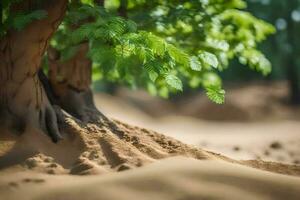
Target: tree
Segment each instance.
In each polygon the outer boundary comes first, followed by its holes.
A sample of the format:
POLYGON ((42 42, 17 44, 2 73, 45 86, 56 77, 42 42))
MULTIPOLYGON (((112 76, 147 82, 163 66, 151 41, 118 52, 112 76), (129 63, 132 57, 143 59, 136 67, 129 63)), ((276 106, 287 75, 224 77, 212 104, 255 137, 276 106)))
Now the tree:
POLYGON ((244 1, 240 0, 163 1, 159 0, 149 1, 125 0, 103 1, 83 0, 79 1, 55 0, 51 1, 33 0, 14 0, 1 2, 0 79, 0 109, 2 126, 12 131, 21 132, 31 128, 44 131, 56 142, 61 138, 59 131, 59 125, 64 115, 62 109, 83 122, 106 123, 111 127, 115 127, 113 122, 95 108, 92 98, 92 93, 89 87, 92 74, 99 78, 123 83, 133 87, 141 86, 147 88, 149 92, 167 97, 170 92, 182 91, 183 87, 182 81, 186 82, 193 87, 203 87, 207 92, 207 96, 218 104, 223 102, 225 93, 222 87, 221 79, 216 75, 216 71, 225 69, 228 65, 230 59, 236 57, 243 63, 264 74, 268 74, 271 69, 270 63, 261 52, 256 49, 257 44, 274 32, 274 27, 242 10, 246 5, 244 1), (43 71, 48 71, 47 76, 43 71))

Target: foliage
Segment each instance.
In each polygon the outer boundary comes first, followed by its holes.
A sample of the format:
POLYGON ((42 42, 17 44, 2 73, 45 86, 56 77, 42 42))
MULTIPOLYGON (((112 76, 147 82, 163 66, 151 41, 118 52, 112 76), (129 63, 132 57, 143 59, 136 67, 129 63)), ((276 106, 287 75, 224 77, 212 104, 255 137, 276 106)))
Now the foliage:
POLYGON ((1 2, 1 6, 2 10, 1 11, 1 22, 0 33, 0 37, 4 36, 6 34, 8 30, 12 29, 21 30, 28 24, 35 20, 39 20, 42 19, 47 16, 47 13, 43 10, 24 11, 20 12, 9 12, 10 8, 13 3, 17 3, 21 1, 22 0, 3 0, 3 2, 1 2))
MULTIPOLYGON (((224 92, 221 81, 216 72, 227 68, 230 60, 236 57, 243 63, 266 75, 271 71, 271 64, 257 48, 257 44, 263 40, 270 34, 274 32, 274 28, 267 23, 254 17, 249 13, 242 10, 247 6, 243 0, 176 0, 172 1, 162 0, 106 0, 104 9, 91 0, 80 1, 70 1, 68 10, 63 22, 50 43, 50 44, 62 52, 62 59, 70 59, 76 52, 77 46, 83 42, 88 42, 90 49, 87 56, 93 61, 93 70, 95 78, 125 83, 134 88, 138 86, 145 87, 152 94, 168 97, 169 92, 181 91, 186 82, 191 87, 203 87, 207 92, 207 96, 216 103, 224 102, 224 92), (121 4, 126 7, 126 18, 119 16, 118 10, 121 4)), ((32 20, 44 17, 44 13, 40 11, 32 11, 21 18, 8 12, 6 7, 5 18, 1 20, 7 24, 2 34, 11 28, 22 28, 32 20)))

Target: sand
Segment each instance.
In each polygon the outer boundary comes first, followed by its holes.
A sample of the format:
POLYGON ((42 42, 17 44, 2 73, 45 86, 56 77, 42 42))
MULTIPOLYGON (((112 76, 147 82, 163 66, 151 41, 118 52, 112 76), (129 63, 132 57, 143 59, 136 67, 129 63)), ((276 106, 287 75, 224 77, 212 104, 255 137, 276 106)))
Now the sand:
POLYGON ((138 169, 117 173, 81 177, 77 176, 69 176, 63 175, 57 176, 24 172, 15 173, 14 176, 8 174, 4 175, 0 175, 0 193, 3 199, 9 200, 14 199, 19 199, 28 200, 32 199, 39 200, 51 200, 55 199, 68 200, 79 200, 83 199, 98 200, 130 200, 134 199, 149 200, 165 200, 178 199, 182 200, 217 199, 241 199, 245 200, 252 199, 258 200, 263 199, 285 199, 294 200, 299 199, 300 191, 300 179, 289 176, 275 174, 262 171, 225 162, 215 161, 201 161, 188 158, 177 157, 160 161, 138 169))
POLYGON ((300 166, 255 160, 249 161, 236 160, 183 143, 177 140, 147 129, 141 128, 116 121, 117 131, 108 126, 98 126, 91 124, 84 125, 68 117, 63 131, 65 139, 58 144, 54 144, 43 134, 30 130, 21 136, 13 137, 9 134, 3 134, 1 139, 0 166, 0 197, 7 200, 22 199, 61 199, 66 200, 71 199, 163 199, 290 199, 297 199, 300 194, 300 166))
POLYGON ((287 121, 262 123, 256 122, 251 123, 233 122, 227 123, 209 122, 185 116, 174 115, 158 119, 154 119, 126 103, 101 94, 97 99, 98 107, 104 107, 111 110, 106 112, 110 115, 139 126, 134 126, 114 119, 115 127, 105 124, 99 126, 92 124, 83 124, 68 116, 63 129, 64 140, 57 144, 53 144, 45 134, 29 128, 22 136, 15 136, 4 131, 0 135, 0 199, 11 200, 19 199, 66 200, 92 199, 141 200, 156 199, 161 200, 178 199, 182 200, 207 199, 300 199, 300 165, 293 162, 299 154, 299 136, 296 130, 300 130, 297 121, 291 120, 287 121), (279 153, 290 154, 290 158, 281 162, 276 156, 279 153), (273 156, 276 162, 264 161, 273 156), (227 151, 226 145, 231 148, 232 152, 227 151), (163 134, 157 132, 150 129, 160 130, 163 134), (269 155, 265 155, 265 151, 269 151, 269 155), (219 145, 225 145, 222 149, 219 145))
POLYGON ((151 96, 142 91, 130 91, 123 89, 117 92, 116 96, 112 96, 105 94, 97 94, 96 99, 97 106, 111 117, 121 119, 127 123, 154 130, 175 138, 185 143, 212 151, 217 152, 235 159, 258 159, 278 162, 290 164, 300 164, 300 107, 294 107, 287 104, 288 90, 288 85, 286 82, 262 83, 257 82, 249 83, 236 85, 226 88, 226 101, 224 105, 217 105, 209 101, 205 95, 197 93, 190 95, 184 95, 184 98, 174 101, 169 101, 151 96), (280 143, 280 148, 274 148, 271 146, 275 143, 280 143))

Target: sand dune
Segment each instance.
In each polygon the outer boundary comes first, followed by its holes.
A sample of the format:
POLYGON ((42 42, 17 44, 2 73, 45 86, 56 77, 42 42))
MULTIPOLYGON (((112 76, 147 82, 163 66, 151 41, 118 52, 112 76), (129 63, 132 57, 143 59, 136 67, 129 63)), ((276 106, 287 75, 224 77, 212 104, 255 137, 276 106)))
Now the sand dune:
POLYGON ((0 197, 5 200, 24 199, 74 200, 79 199, 142 199, 244 199, 297 199, 300 194, 300 166, 254 160, 250 161, 235 160, 224 156, 185 144, 175 139, 163 135, 153 131, 129 125, 118 121, 114 122, 117 127, 111 127, 104 124, 100 126, 90 124, 84 125, 68 117, 63 131, 65 139, 58 144, 53 144, 45 135, 31 130, 19 137, 2 134, 0 142, 0 197), (173 158, 179 156, 182 158, 173 158))

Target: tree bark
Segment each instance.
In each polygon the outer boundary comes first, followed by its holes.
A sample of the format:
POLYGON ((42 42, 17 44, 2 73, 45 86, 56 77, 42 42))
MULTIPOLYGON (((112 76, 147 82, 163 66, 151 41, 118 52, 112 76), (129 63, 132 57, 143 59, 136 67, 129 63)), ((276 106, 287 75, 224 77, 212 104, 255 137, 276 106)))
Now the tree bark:
MULTIPOLYGON (((49 80, 51 89, 57 101, 56 103, 60 106, 70 114, 80 120, 84 122, 98 123, 102 121, 111 122, 108 118, 103 115, 95 106, 93 100, 93 96, 92 92, 90 88, 91 82, 91 72, 92 64, 91 60, 87 56, 89 46, 88 42, 82 42, 78 47, 76 54, 72 58, 65 62, 61 62, 59 52, 52 48, 48 48, 48 58, 50 67, 49 72, 49 80)), ((127 17, 127 0, 120 1, 120 6, 118 10, 119 15, 123 17, 127 17)), ((96 4, 100 6, 104 6, 105 0, 95 0, 96 4)))
POLYGON ((50 104, 44 89, 38 77, 38 72, 40 68, 41 60, 48 46, 49 40, 59 25, 64 15, 68 1, 64 0, 41 1, 35 0, 25 0, 18 4, 12 6, 12 12, 23 11, 30 11, 36 9, 42 9, 47 11, 47 17, 41 20, 35 20, 20 31, 10 30, 6 36, 0 40, 0 112, 1 128, 8 129, 19 133, 24 131, 28 128, 32 128, 36 130, 41 130, 49 135, 55 143, 61 138, 58 128, 55 110, 50 104))
POLYGON ((60 60, 59 52, 52 48, 49 48, 48 52, 49 68, 49 72, 48 76, 52 91, 57 104, 70 114, 80 120, 84 122, 95 122, 96 119, 92 120, 90 119, 93 115, 89 113, 97 110, 94 104, 90 87, 91 81, 91 61, 86 57, 89 47, 86 42, 79 45, 76 54, 70 59, 68 61, 62 62, 60 60))

